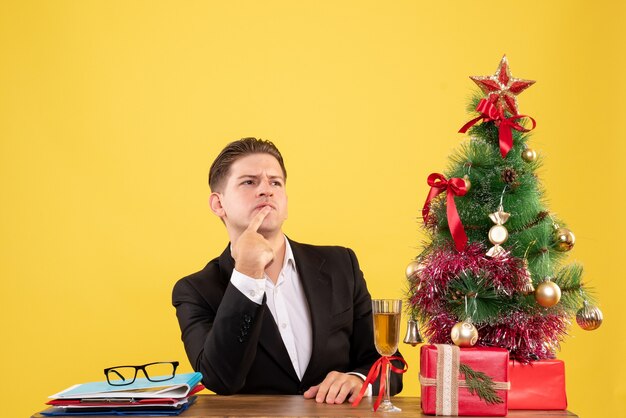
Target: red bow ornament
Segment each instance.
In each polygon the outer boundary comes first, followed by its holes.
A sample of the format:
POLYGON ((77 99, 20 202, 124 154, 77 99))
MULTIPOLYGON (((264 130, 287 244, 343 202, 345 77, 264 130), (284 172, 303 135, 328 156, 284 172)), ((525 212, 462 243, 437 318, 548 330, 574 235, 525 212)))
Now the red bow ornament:
POLYGON ((520 132, 528 132, 536 127, 536 122, 532 117, 525 115, 515 115, 509 118, 506 117, 502 108, 498 108, 494 103, 485 99, 481 99, 476 109, 481 115, 466 123, 459 131, 459 133, 465 133, 475 124, 480 121, 486 122, 493 121, 499 129, 499 135, 500 153, 504 159, 513 146, 512 130, 514 129, 520 132), (528 117, 532 123, 532 127, 528 130, 514 121, 528 117))
POLYGON ((386 387, 389 382, 387 382, 387 375, 386 371, 388 366, 392 372, 400 374, 405 373, 408 369, 408 365, 402 357, 392 356, 381 356, 372 366, 364 382, 358 395, 352 404, 353 407, 358 406, 364 395, 369 385, 373 383, 378 377, 380 375, 380 379, 379 392, 376 400, 373 406, 374 411, 377 410, 382 400, 386 387), (391 360, 396 360, 401 361, 404 365, 403 369, 396 368, 391 362, 391 360))
POLYGON ((424 222, 427 223, 430 213, 430 203, 436 196, 445 191, 447 194, 447 215, 448 225, 456 247, 457 251, 462 251, 466 246, 468 239, 458 213, 455 203, 454 196, 464 196, 467 192, 465 180, 461 178, 452 178, 448 180, 441 174, 437 173, 433 173, 428 176, 427 182, 431 188, 422 211, 424 222))

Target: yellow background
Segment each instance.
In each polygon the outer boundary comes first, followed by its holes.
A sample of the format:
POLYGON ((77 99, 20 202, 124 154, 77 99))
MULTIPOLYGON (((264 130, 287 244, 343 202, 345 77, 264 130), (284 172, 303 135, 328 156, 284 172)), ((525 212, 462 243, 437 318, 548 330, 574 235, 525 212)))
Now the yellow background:
MULTIPOLYGON (((0 180, 1 374, 3 417, 25 417, 42 408, 47 396, 75 383, 101 379, 104 366, 176 359, 190 372, 169 298, 176 279, 198 270, 227 245, 224 227, 208 210, 206 178, 211 161, 227 142, 248 135, 274 140, 286 158, 291 212, 284 230, 297 241, 350 246, 356 251, 374 297, 400 297, 405 289, 404 267, 418 253, 421 237, 418 215, 428 190, 424 180, 430 172, 445 170, 448 156, 464 138, 455 132, 470 118, 464 107, 475 88, 468 75, 492 75, 505 52, 515 76, 539 81, 519 97, 520 110, 539 121, 531 145, 546 158, 541 174, 552 209, 570 225, 578 239, 569 259, 584 262, 587 280, 596 290, 606 319, 602 328, 588 333, 573 325, 558 357, 565 360, 570 409, 586 418, 626 415, 624 273, 624 126, 626 65, 623 51, 625 6, 618 2, 560 1, 493 2, 358 1, 202 1, 1 1, 0 12, 0 180)), ((402 395, 417 396, 418 348, 401 347, 411 367, 402 395)))

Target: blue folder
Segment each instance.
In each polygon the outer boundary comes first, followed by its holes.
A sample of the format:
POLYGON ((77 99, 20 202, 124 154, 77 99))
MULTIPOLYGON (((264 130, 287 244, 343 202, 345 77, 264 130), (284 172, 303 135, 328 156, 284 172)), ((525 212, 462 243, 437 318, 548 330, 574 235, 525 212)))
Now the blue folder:
POLYGON ((145 378, 137 378, 133 384, 122 386, 112 386, 105 381, 86 383, 73 386, 65 390, 49 397, 55 399, 83 399, 106 398, 179 398, 187 396, 191 390, 202 380, 202 373, 194 373, 180 374, 169 380, 158 382, 153 382, 149 381, 145 378))

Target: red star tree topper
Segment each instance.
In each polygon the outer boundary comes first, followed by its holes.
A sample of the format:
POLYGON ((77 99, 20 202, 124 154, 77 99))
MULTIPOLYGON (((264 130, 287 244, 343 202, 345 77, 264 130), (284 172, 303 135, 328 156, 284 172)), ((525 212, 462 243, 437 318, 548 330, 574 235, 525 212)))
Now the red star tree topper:
POLYGON ((490 76, 469 76, 481 89, 487 95, 487 99, 499 108, 507 111, 512 115, 518 115, 517 102, 516 96, 536 82, 532 80, 517 79, 512 77, 506 55, 504 55, 494 75, 490 76))

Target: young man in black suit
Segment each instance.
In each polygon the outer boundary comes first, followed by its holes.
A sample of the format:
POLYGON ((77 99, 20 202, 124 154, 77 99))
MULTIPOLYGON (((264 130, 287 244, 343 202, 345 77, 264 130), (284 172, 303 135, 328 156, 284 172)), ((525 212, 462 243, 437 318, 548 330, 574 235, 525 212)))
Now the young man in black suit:
MULTIPOLYGON (((173 299, 187 355, 193 368, 202 373, 204 386, 218 394, 250 393, 265 394, 301 394, 318 402, 339 403, 355 399, 371 366, 379 357, 373 343, 371 299, 354 253, 348 248, 300 244, 287 238, 281 230, 287 216, 286 171, 281 154, 271 142, 248 137, 228 145, 213 162, 209 176, 211 209, 225 224, 230 241, 224 252, 200 271, 177 281, 173 291, 173 299)), ((401 375, 392 374, 391 391, 394 395, 402 389, 401 375)), ((375 382, 369 390, 379 390, 375 382)))

